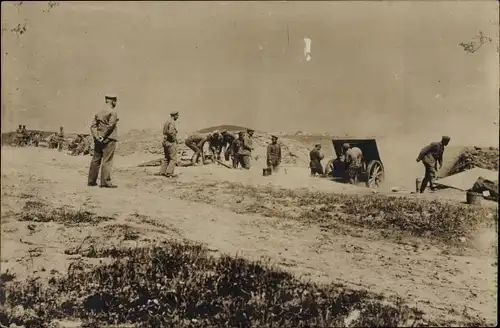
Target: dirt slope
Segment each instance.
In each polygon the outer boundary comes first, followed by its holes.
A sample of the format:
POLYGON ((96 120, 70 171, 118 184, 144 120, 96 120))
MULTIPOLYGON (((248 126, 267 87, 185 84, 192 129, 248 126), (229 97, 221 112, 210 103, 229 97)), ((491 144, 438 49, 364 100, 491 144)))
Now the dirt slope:
MULTIPOLYGON (((496 258, 490 244, 479 244, 471 240, 458 248, 409 237, 387 238, 369 229, 331 230, 312 223, 305 224, 295 220, 256 214, 238 214, 240 202, 253 204, 249 191, 236 192, 234 203, 227 201, 222 184, 219 191, 212 186, 219 181, 242 182, 262 189, 271 183, 293 189, 309 186, 318 190, 348 193, 359 193, 357 189, 315 179, 286 178, 295 174, 292 169, 267 181, 254 170, 248 172, 227 170, 216 166, 200 168, 179 168, 181 175, 177 182, 152 177, 154 170, 133 168, 134 160, 118 157, 114 177, 121 188, 114 190, 105 190, 98 188, 87 188, 85 184, 89 158, 67 156, 44 149, 15 149, 3 148, 2 154, 2 270, 12 270, 20 279, 32 273, 45 277, 64 274, 70 263, 77 261, 91 264, 96 262, 77 255, 66 255, 67 250, 109 245, 141 245, 153 241, 184 238, 205 243, 211 249, 252 259, 268 258, 272 263, 297 274, 321 282, 339 281, 353 287, 400 296, 410 303, 415 304, 432 318, 461 319, 465 313, 482 318, 493 324, 496 319, 496 258), (75 225, 52 222, 19 222, 16 213, 22 213, 27 200, 44 202, 53 207, 68 207, 96 212, 103 217, 114 218, 92 225, 75 225), (128 241, 124 230, 130 230, 139 237, 128 241), (210 195, 215 200, 205 201, 199 194, 210 195)), ((481 240, 488 236, 484 231, 481 240)))

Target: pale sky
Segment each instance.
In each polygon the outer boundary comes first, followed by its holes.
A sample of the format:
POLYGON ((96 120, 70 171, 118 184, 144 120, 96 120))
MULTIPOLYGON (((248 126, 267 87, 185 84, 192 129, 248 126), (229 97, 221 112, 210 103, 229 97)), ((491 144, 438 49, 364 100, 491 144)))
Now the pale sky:
POLYGON ((171 110, 180 110, 180 128, 187 131, 220 124, 234 124, 254 127, 262 130, 292 132, 299 130, 322 133, 386 136, 423 133, 438 136, 444 134, 497 141, 499 108, 498 33, 498 2, 494 1, 447 2, 443 1, 353 2, 293 2, 96 2, 62 3, 46 13, 46 2, 24 3, 19 9, 11 3, 2 2, 2 28, 10 29, 19 23, 28 22, 26 33, 18 38, 10 32, 2 32, 2 131, 14 129, 19 124, 26 124, 29 128, 56 130, 62 124, 68 132, 87 132, 93 113, 99 109, 107 92, 119 94, 120 132, 135 128, 160 128, 171 110), (494 40, 472 55, 464 52, 458 43, 471 41, 480 31, 494 40), (304 55, 304 38, 311 38, 311 61, 306 61, 304 55), (480 131, 471 136, 472 126, 480 131))

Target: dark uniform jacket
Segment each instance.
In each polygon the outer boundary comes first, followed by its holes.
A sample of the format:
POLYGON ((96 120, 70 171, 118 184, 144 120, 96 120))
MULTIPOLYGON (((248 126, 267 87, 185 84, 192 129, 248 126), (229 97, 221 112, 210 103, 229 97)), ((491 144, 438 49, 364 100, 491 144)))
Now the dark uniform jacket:
POLYGON ((322 168, 321 164, 321 160, 324 158, 323 154, 321 154, 319 150, 315 149, 312 149, 310 153, 310 168, 314 168, 318 169, 322 168))
POLYGON ((164 124, 163 131, 163 142, 167 144, 177 143, 177 134, 178 132, 175 125, 175 121, 173 120, 169 120, 164 124))
POLYGON ((281 162, 281 146, 279 143, 273 144, 272 143, 267 146, 267 160, 268 162, 277 163, 281 162))
POLYGON ((423 161, 423 163, 431 166, 435 166, 437 161, 440 165, 442 165, 444 149, 444 145, 440 142, 434 142, 423 148, 419 154, 418 159, 423 161))
POLYGON ((230 147, 235 139, 237 138, 232 134, 228 132, 222 135, 223 139, 223 145, 227 147, 230 147))

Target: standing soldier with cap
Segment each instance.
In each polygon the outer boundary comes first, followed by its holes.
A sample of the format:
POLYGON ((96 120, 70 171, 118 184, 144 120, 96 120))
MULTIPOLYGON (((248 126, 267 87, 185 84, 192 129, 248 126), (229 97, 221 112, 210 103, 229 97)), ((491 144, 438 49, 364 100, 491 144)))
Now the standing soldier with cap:
POLYGON ((314 148, 311 150, 310 155, 310 164, 311 176, 316 176, 316 174, 321 175, 321 177, 324 173, 321 161, 324 157, 324 156, 321 152, 321 146, 320 144, 316 144, 314 148))
POLYGON ((253 138, 254 130, 252 129, 247 129, 247 133, 243 135, 243 139, 242 137, 241 142, 238 153, 239 161, 243 168, 247 170, 249 170, 251 166, 251 153, 253 149, 253 138))
POLYGON ((281 146, 278 142, 278 138, 275 134, 270 137, 272 138, 272 142, 267 147, 267 164, 268 168, 272 168, 273 171, 278 171, 278 166, 280 165, 282 157, 281 156, 281 146))
POLYGON ((228 130, 223 130, 221 133, 223 140, 222 144, 224 148, 225 146, 224 155, 225 161, 229 161, 230 158, 232 154, 232 145, 233 141, 237 138, 232 134, 227 131, 228 130))
POLYGON ((63 128, 61 125, 59 133, 57 135, 57 143, 58 151, 62 151, 63 149, 64 137, 64 133, 63 128))
POLYGON ((423 148, 419 154, 416 160, 418 162, 422 161, 424 165, 425 169, 425 176, 420 187, 420 193, 424 192, 429 183, 431 191, 434 191, 435 187, 432 181, 435 179, 436 173, 438 169, 438 163, 441 170, 443 162, 443 155, 445 148, 450 142, 450 137, 446 136, 443 136, 440 142, 434 142, 423 148))
POLYGON ((175 123, 179 117, 179 111, 174 111, 170 113, 171 119, 166 122, 163 127, 163 139, 162 144, 164 151, 164 160, 160 168, 160 171, 157 175, 163 176, 171 178, 176 177, 174 173, 175 167, 177 163, 177 145, 178 141, 177 137, 178 131, 175 123))
POLYGON ((363 155, 361 149, 357 147, 353 147, 348 143, 344 143, 343 146, 345 157, 345 162, 347 174, 346 180, 351 184, 357 184, 360 173, 362 169, 362 165, 363 155))
POLYGON ((100 111, 95 114, 90 130, 94 140, 94 149, 89 171, 88 182, 88 186, 96 186, 100 168, 101 170, 101 183, 100 187, 105 188, 116 188, 117 186, 111 183, 111 173, 113 160, 116 147, 116 143, 118 140, 118 134, 117 127, 118 117, 115 109, 117 102, 117 96, 113 95, 106 95, 105 100, 106 104, 100 111))

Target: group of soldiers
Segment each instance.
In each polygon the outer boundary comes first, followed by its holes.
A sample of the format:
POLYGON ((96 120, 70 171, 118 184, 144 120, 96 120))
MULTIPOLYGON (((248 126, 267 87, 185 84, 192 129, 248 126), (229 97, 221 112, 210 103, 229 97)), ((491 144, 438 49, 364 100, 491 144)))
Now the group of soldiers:
MULTIPOLYGON (((94 115, 90 131, 94 140, 94 149, 88 177, 88 186, 97 186, 99 171, 101 171, 100 187, 107 188, 114 188, 118 187, 111 181, 112 163, 118 137, 117 125, 119 120, 116 109, 118 99, 116 95, 105 95, 105 106, 94 115)), ((238 133, 237 137, 228 131, 215 131, 211 133, 195 133, 187 137, 184 144, 192 150, 191 165, 196 165, 201 161, 205 165, 204 147, 207 142, 212 156, 212 161, 220 161, 223 150, 226 162, 231 159, 233 168, 241 167, 246 170, 250 170, 252 157, 254 133, 253 128, 238 133)), ((178 162, 178 146, 180 142, 176 125, 179 115, 179 111, 172 111, 170 115, 170 119, 164 123, 162 132, 163 136, 162 145, 164 152, 164 159, 159 172, 155 175, 172 178, 177 176, 174 172, 178 162)), ((433 183, 438 167, 442 167, 444 149, 451 142, 449 137, 443 136, 441 141, 433 143, 423 148, 417 158, 417 162, 423 161, 425 169, 425 177, 421 185, 420 192, 423 193, 429 183, 432 191, 435 187, 433 183)), ((343 162, 346 174, 345 181, 355 185, 363 168, 364 160, 362 150, 345 142, 342 147, 342 153, 339 159, 343 162)), ((282 159, 281 146, 276 135, 273 135, 267 147, 267 167, 277 172, 282 159)), ((325 172, 321 163, 324 158, 319 143, 310 152, 310 161, 309 165, 311 176, 324 176, 325 172)))
POLYGON ((38 147, 39 143, 41 139, 41 133, 39 132, 30 132, 26 130, 26 125, 19 125, 17 129, 16 128, 16 133, 15 137, 14 144, 17 147, 33 146, 38 147))
MULTIPOLYGON (((225 162, 231 160, 233 168, 242 168, 248 171, 251 167, 252 152, 254 149, 253 143, 254 133, 254 129, 248 129, 245 131, 240 131, 237 136, 226 130, 207 133, 201 133, 197 132, 188 136, 184 142, 187 147, 193 151, 191 159, 191 165, 197 165, 200 161, 205 164, 204 146, 208 143, 208 148, 213 162, 221 160, 223 150, 225 162)), ((177 147, 180 142, 176 125, 179 115, 179 111, 174 111, 170 113, 171 119, 164 124, 163 131, 163 140, 162 144, 164 151, 164 161, 157 176, 173 177, 177 176, 174 172, 176 164, 178 160, 177 155, 178 154, 177 147)), ((270 143, 267 148, 267 166, 273 170, 277 171, 282 159, 281 150, 281 145, 277 142, 279 137, 273 135, 270 143)))
MULTIPOLYGON (((42 132, 34 131, 31 132, 27 131, 25 125, 20 125, 16 131, 15 140, 15 146, 19 147, 30 146, 38 147, 43 138, 42 132)), ((70 143, 68 147, 70 155, 88 155, 91 151, 90 141, 82 134, 78 134, 76 138, 70 143)), ((47 137, 45 140, 49 149, 56 149, 61 152, 64 148, 65 138, 64 128, 61 126, 58 133, 54 133, 47 137)))

